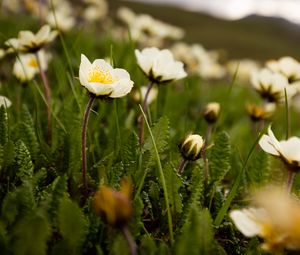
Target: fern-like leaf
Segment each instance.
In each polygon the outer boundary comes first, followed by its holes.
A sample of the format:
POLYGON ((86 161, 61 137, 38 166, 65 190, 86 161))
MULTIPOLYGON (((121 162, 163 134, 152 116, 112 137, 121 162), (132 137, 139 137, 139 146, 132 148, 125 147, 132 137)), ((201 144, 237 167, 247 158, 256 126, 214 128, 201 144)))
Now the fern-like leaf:
POLYGON ((70 253, 76 253, 84 241, 87 233, 88 225, 86 220, 79 206, 68 198, 65 197, 61 200, 58 212, 58 217, 59 229, 61 234, 63 238, 67 241, 70 253))
POLYGON ((229 136, 225 131, 218 133, 214 141, 214 145, 209 156, 209 164, 210 178, 210 182, 215 184, 216 187, 222 180, 230 169, 230 162, 231 150, 229 136))
POLYGON ((7 113, 5 107, 2 105, 0 108, 0 145, 4 145, 8 140, 8 130, 7 113))
POLYGON ((33 172, 34 166, 31 160, 31 156, 26 146, 22 140, 18 140, 15 146, 16 156, 15 160, 17 167, 17 169, 16 176, 22 181, 31 179, 33 175, 33 172))

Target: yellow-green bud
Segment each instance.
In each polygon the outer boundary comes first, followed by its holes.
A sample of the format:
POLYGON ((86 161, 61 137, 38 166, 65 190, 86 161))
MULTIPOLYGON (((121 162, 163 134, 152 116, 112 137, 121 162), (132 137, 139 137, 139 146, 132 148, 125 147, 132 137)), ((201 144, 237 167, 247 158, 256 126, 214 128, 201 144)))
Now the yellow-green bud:
POLYGON ((211 124, 215 123, 217 120, 219 116, 220 110, 220 104, 216 102, 212 102, 207 104, 203 112, 204 117, 207 122, 211 124))
POLYGON ((200 158, 201 154, 201 150, 204 144, 203 138, 200 135, 194 134, 190 135, 189 134, 186 138, 179 146, 182 156, 187 160, 195 161, 196 160, 200 158))

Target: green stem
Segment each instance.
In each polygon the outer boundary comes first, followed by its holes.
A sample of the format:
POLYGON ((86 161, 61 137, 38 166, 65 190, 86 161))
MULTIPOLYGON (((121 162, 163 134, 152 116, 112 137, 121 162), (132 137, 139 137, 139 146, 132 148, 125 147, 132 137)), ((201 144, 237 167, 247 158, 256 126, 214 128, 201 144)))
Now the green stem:
POLYGON ((87 127, 91 110, 93 104, 96 98, 94 94, 90 94, 89 96, 89 100, 85 110, 83 123, 82 134, 82 179, 83 183, 84 191, 87 191, 87 179, 86 175, 87 171, 87 162, 86 149, 87 131, 87 127))
POLYGON ((171 212, 169 204, 168 193, 167 189, 164 175, 160 159, 158 151, 154 137, 148 122, 147 119, 147 118, 141 106, 139 105, 141 111, 152 141, 153 147, 155 152, 157 164, 160 176, 162 187, 163 188, 165 201, 167 213, 170 238, 171 245, 174 241, 173 229, 173 226, 171 212))

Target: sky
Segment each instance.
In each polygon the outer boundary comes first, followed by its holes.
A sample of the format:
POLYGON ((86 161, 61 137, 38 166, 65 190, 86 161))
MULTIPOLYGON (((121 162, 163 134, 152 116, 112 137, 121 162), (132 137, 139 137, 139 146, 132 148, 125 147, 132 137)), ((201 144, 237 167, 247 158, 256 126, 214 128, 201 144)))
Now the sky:
POLYGON ((205 12, 213 15, 219 17, 227 19, 239 19, 249 15, 254 14, 265 16, 274 16, 284 18, 292 22, 300 24, 300 0, 131 0, 136 1, 151 3, 166 4, 176 5, 188 10, 205 12))

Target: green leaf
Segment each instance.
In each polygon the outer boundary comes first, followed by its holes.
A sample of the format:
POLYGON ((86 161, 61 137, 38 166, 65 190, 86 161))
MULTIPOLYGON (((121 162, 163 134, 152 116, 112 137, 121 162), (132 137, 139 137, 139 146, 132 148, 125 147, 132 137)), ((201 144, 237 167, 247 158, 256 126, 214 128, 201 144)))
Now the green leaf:
POLYGON ((30 113, 27 106, 23 104, 21 116, 22 116, 22 121, 19 125, 19 137, 26 145, 28 149, 29 149, 32 156, 34 159, 36 157, 39 151, 39 145, 35 130, 35 126, 30 113))
MULTIPOLYGON (((167 117, 163 116, 157 122, 151 129, 156 144, 157 150, 160 155, 165 151, 169 143, 170 132, 169 131, 169 121, 167 117)), ((155 152, 152 141, 150 136, 148 136, 145 141, 145 143, 143 148, 145 151, 149 150, 151 155, 149 161, 149 163, 148 164, 152 166, 156 164, 155 152)))
POLYGON ((169 164, 167 164, 164 168, 165 177, 167 190, 168 190, 169 201, 171 210, 173 213, 173 215, 182 213, 182 197, 179 191, 179 190, 183 185, 183 183, 180 176, 174 168, 169 164))
POLYGON ((201 201, 203 200, 204 194, 203 195, 204 187, 204 180, 203 165, 203 161, 198 160, 196 164, 192 169, 192 174, 191 178, 190 183, 187 188, 187 193, 184 195, 188 196, 186 197, 187 201, 185 205, 183 224, 187 224, 189 215, 190 215, 191 211, 194 207, 201 207, 202 205, 201 201))
POLYGON ((8 140, 8 124, 7 113, 5 107, 2 105, 0 108, 0 145, 4 145, 8 140))
POLYGON ((186 224, 183 229, 182 235, 180 236, 176 246, 176 255, 183 255, 187 254, 192 255, 197 255, 199 254, 204 255, 208 255, 212 254, 212 249, 214 245, 214 240, 213 236, 214 236, 212 225, 212 220, 209 212, 207 209, 201 210, 197 207, 193 207, 190 213, 189 218, 189 224, 186 224))
POLYGON ((77 204, 65 196, 60 203, 58 214, 59 230, 64 239, 68 241, 69 246, 70 250, 74 252, 77 251, 84 241, 87 233, 87 226, 88 228, 87 222, 81 210, 77 204))
POLYGON ((266 184, 266 182, 268 182, 270 175, 270 168, 269 155, 260 151, 254 155, 254 157, 252 161, 251 159, 251 164, 248 168, 246 172, 246 174, 252 184, 257 185, 266 184))
POLYGON ((14 254, 19 255, 40 255, 47 254, 47 242, 50 236, 51 232, 51 227, 48 222, 46 218, 40 215, 34 214, 24 218, 16 224, 13 231, 13 235, 14 241, 12 245, 14 250, 14 254))
POLYGON ((22 140, 18 140, 15 146, 16 156, 15 161, 17 166, 17 170, 16 174, 18 178, 22 181, 29 180, 31 179, 33 175, 33 171, 34 167, 32 162, 31 159, 30 153, 22 140))
POLYGON ((214 145, 211 150, 211 152, 209 156, 209 166, 210 182, 215 184, 213 185, 217 186, 220 183, 230 169, 230 162, 231 150, 229 136, 225 131, 218 133, 214 141, 214 145))

